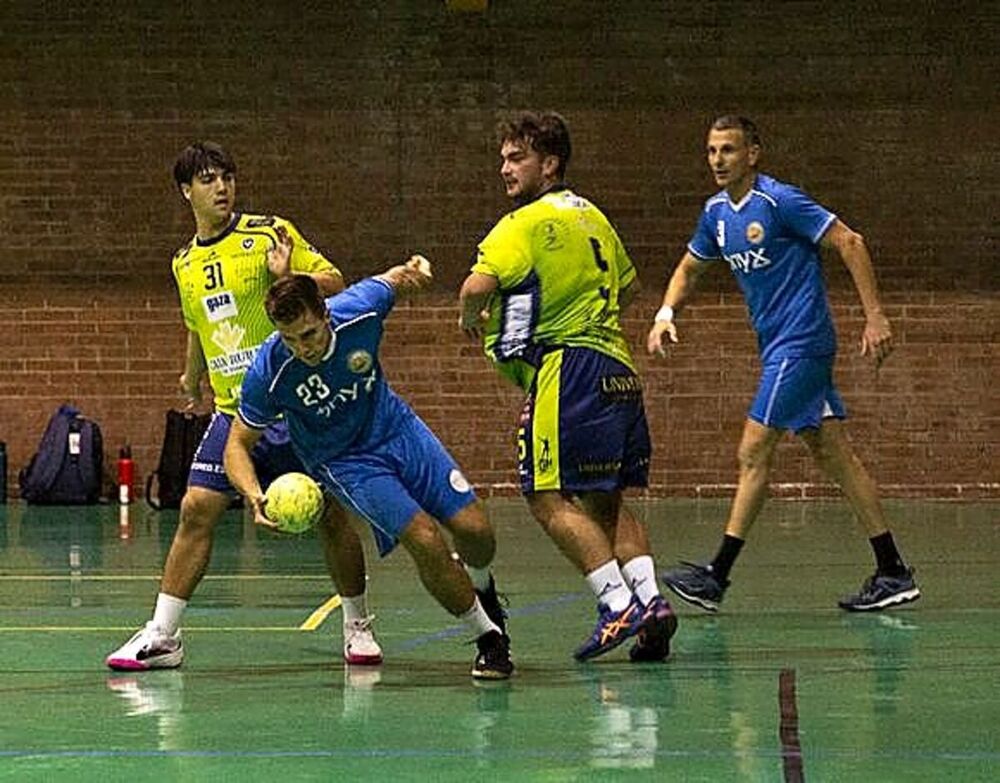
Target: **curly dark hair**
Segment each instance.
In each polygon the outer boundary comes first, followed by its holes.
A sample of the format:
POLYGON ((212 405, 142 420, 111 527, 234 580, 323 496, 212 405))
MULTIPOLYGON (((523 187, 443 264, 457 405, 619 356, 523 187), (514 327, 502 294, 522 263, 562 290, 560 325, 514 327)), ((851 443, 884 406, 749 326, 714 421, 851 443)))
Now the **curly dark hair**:
POLYGON ((497 129, 499 142, 517 141, 524 142, 532 149, 544 155, 555 155, 559 160, 558 175, 560 179, 564 178, 567 165, 570 159, 572 151, 569 130, 563 117, 554 111, 537 112, 527 111, 510 120, 502 122, 497 129))

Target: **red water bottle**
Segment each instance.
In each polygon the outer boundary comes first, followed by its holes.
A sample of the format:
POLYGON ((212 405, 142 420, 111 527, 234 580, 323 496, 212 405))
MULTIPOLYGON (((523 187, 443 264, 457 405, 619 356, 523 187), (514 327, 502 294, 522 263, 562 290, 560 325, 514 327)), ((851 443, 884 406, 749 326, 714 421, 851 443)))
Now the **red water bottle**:
POLYGON ((134 463, 131 456, 131 450, 129 445, 125 445, 119 452, 119 458, 117 462, 117 469, 119 492, 119 500, 120 504, 127 504, 131 503, 132 499, 134 475, 134 463))

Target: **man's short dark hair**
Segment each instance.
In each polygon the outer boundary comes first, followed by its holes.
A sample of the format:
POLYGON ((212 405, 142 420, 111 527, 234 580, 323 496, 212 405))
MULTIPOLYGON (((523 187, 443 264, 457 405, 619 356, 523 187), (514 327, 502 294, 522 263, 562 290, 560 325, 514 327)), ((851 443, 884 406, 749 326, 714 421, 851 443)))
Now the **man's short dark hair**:
POLYGON ((185 184, 190 185, 195 177, 205 171, 215 169, 223 175, 236 173, 236 165, 234 160, 224 149, 221 145, 210 141, 194 143, 183 150, 176 160, 173 171, 174 178, 178 188, 185 184))
POLYGON ((572 151, 569 131, 563 117, 552 111, 538 112, 528 111, 511 120, 501 123, 498 128, 498 136, 501 144, 508 141, 523 142, 532 149, 544 155, 554 155, 560 160, 557 172, 559 179, 563 179, 572 151))
POLYGON ((760 134, 755 123, 747 117, 738 115, 723 115, 712 121, 711 130, 724 130, 737 129, 742 131, 748 144, 753 146, 762 147, 762 142, 760 134))
POLYGON ((308 274, 293 274, 279 279, 269 287, 265 299, 265 308, 268 316, 273 323, 287 324, 294 321, 309 311, 319 317, 324 317, 326 313, 325 303, 317 282, 308 274))

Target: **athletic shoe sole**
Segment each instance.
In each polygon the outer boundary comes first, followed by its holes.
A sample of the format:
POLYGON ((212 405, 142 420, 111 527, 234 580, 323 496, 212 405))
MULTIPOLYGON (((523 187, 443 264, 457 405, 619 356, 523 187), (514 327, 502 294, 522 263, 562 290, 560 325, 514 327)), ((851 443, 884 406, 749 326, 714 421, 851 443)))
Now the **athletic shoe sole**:
POLYGON ((719 607, 719 603, 694 595, 688 593, 679 587, 667 578, 663 578, 664 584, 673 592, 681 598, 691 604, 696 605, 710 612, 717 612, 719 607))
POLYGON ((473 668, 471 674, 474 679, 492 681, 505 680, 511 677, 512 672, 507 672, 490 669, 485 669, 473 668))
POLYGON ((868 611, 876 611, 893 606, 912 602, 918 600, 921 596, 919 588, 915 587, 912 589, 900 592, 872 604, 864 605, 850 605, 840 604, 841 608, 847 611, 859 612, 868 611))
POLYGON ((369 655, 349 654, 345 651, 344 656, 345 662, 350 665, 367 666, 373 666, 380 665, 383 661, 383 655, 369 655))
POLYGON ((152 657, 146 660, 110 657, 106 658, 106 665, 113 670, 122 671, 145 671, 153 669, 170 668, 176 668, 180 666, 183 660, 183 649, 174 652, 152 657))

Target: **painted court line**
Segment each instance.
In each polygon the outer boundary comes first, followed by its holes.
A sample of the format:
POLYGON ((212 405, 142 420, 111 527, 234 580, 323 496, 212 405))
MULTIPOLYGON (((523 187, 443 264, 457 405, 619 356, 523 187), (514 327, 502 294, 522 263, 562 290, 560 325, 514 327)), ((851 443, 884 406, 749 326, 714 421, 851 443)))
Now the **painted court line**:
POLYGON ((779 732, 783 770, 783 778, 786 783, 805 783, 802 754, 798 728, 798 716, 796 696, 795 669, 783 669, 779 675, 779 703, 780 713, 779 732))
MULTIPOLYGON (((158 574, 142 575, 92 575, 69 573, 46 575, 0 575, 0 582, 38 582, 69 581, 118 582, 159 580, 162 576, 158 574)), ((291 581, 329 580, 329 576, 325 574, 308 575, 296 574, 233 574, 229 575, 207 575, 202 577, 202 581, 266 581, 270 580, 291 581)))
POLYGON ((299 627, 299 630, 312 631, 316 629, 327 617, 332 612, 342 604, 340 594, 335 594, 322 605, 315 610, 299 627))
MULTIPOLYGON (((464 626, 452 626, 436 632, 415 637, 394 646, 395 651, 410 651, 426 644, 461 635, 467 633, 468 629, 464 626)), ((555 598, 518 608, 510 612, 510 616, 526 616, 546 612, 562 604, 579 600, 586 597, 585 593, 562 594, 555 598)))

